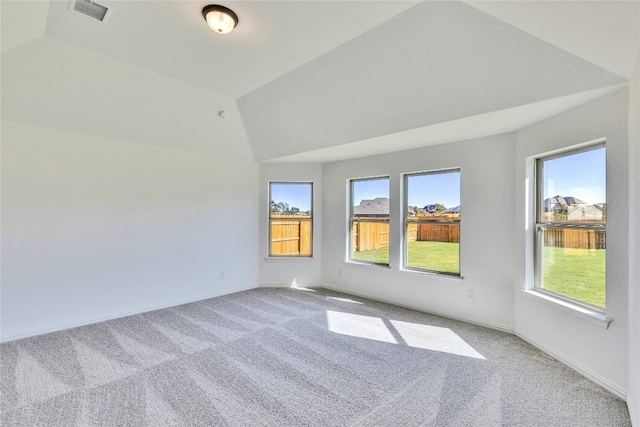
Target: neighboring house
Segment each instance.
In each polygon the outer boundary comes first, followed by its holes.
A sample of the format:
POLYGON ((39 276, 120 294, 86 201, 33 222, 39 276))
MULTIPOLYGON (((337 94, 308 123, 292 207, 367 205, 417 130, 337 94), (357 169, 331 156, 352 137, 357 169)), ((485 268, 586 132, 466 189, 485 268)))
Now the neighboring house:
POLYGON ((571 221, 586 221, 584 220, 598 221, 603 220, 603 211, 592 205, 583 204, 579 205, 571 206, 568 210, 567 219, 571 221))
POLYGON ((606 203, 597 203, 593 205, 595 207, 602 211, 606 217, 606 203))
POLYGON ((437 205, 435 204, 430 204, 432 205, 428 205, 424 206, 423 210, 429 213, 433 214, 437 213, 437 205))
POLYGON ((586 205, 586 202, 574 197, 565 197, 558 195, 544 200, 544 206, 545 212, 567 213, 570 206, 577 205, 586 205))
POLYGON ((606 203, 599 203, 594 205, 590 205, 580 199, 573 197, 564 197, 559 195, 544 200, 544 207, 546 214, 555 216, 559 215, 569 221, 600 221, 605 217, 606 207, 606 203))
POLYGON ((457 207, 449 208, 441 212, 441 214, 460 214, 461 210, 460 211, 460 206, 455 206, 457 207))
POLYGON ((354 217, 367 218, 376 218, 380 217, 389 218, 389 198, 377 198, 372 200, 362 200, 359 205, 355 206, 353 212, 354 217))

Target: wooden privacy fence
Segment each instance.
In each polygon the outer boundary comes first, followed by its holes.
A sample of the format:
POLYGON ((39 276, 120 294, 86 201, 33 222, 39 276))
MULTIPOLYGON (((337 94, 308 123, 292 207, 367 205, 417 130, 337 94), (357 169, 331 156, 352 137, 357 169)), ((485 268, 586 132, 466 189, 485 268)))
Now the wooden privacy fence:
POLYGON ((385 222, 353 222, 353 239, 354 251, 367 251, 389 246, 389 223, 385 222))
MULTIPOLYGON (((408 241, 430 241, 456 243, 460 243, 460 225, 447 223, 434 222, 432 223, 409 223, 407 226, 407 234, 408 241)), ((460 214, 449 214, 447 215, 440 215, 420 216, 416 219, 426 220, 460 220, 460 214)))
MULTIPOLYGON (((312 223, 309 217, 302 218, 298 216, 272 216, 271 225, 271 255, 312 255, 311 227, 312 223)), ((592 230, 581 230, 554 228, 546 228, 544 235, 544 247, 552 247, 586 249, 606 249, 606 231, 592 230)), ((389 246, 389 224, 385 222, 365 222, 353 221, 353 235, 354 251, 365 251, 378 249, 389 246)), ((437 223, 408 223, 408 241, 428 241, 460 243, 460 224, 449 224, 437 223)))
POLYGON ((554 228, 545 228, 543 235, 544 237, 544 247, 551 247, 585 249, 606 249, 606 231, 602 230, 583 230, 554 228))
MULTIPOLYGON (((364 251, 373 250, 389 246, 389 224, 386 222, 361 222, 355 221, 353 225, 353 237, 354 251, 364 251)), ((433 223, 410 223, 408 226, 408 241, 429 241, 459 243, 460 239, 460 229, 459 224, 433 223)))
POLYGON ((427 223, 410 223, 408 226, 408 241, 431 241, 442 242, 459 243, 460 239, 460 228, 459 224, 427 223))
POLYGON ((273 215, 271 221, 271 255, 311 255, 311 229, 312 223, 309 217, 302 219, 298 216, 277 216, 273 215), (280 218, 288 218, 286 219, 278 219, 280 218))

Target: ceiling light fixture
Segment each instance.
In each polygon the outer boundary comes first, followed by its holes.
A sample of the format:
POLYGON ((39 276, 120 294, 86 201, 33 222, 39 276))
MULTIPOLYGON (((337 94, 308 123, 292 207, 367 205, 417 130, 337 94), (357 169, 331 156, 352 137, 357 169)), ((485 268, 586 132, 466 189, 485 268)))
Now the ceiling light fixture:
POLYGON ((232 31, 238 23, 238 16, 230 9, 220 5, 208 5, 203 8, 202 13, 210 28, 216 32, 222 34, 226 34, 232 31))

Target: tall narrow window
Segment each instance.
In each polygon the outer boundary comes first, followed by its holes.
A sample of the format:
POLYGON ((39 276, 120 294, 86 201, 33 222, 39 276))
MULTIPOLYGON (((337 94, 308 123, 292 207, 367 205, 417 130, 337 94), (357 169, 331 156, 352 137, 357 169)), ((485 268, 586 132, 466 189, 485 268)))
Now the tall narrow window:
POLYGON ((385 265, 389 265, 389 177, 352 180, 351 187, 350 244, 350 259, 354 261, 385 265))
POLYGON ((603 143, 576 150, 537 159, 536 279, 535 287, 540 290, 571 301, 603 311, 606 307, 606 150, 603 143))
POLYGON ((312 206, 312 183, 288 182, 271 182, 270 187, 270 206, 269 227, 270 233, 269 256, 275 257, 280 256, 297 256, 308 257, 312 256, 313 211, 312 206))
POLYGON ((404 268, 454 275, 460 275, 460 261, 459 257, 461 208, 460 203, 460 170, 447 170, 441 171, 405 175, 404 185, 405 195, 404 216, 405 220, 404 257, 404 268))

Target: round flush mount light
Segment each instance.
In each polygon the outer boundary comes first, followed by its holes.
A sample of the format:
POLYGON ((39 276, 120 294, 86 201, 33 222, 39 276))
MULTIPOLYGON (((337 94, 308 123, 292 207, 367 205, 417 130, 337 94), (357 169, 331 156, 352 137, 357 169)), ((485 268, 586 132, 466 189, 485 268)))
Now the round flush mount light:
POLYGON ((202 13, 210 28, 217 33, 224 34, 230 33, 238 23, 238 16, 230 9, 220 5, 208 5, 203 8, 202 13))

